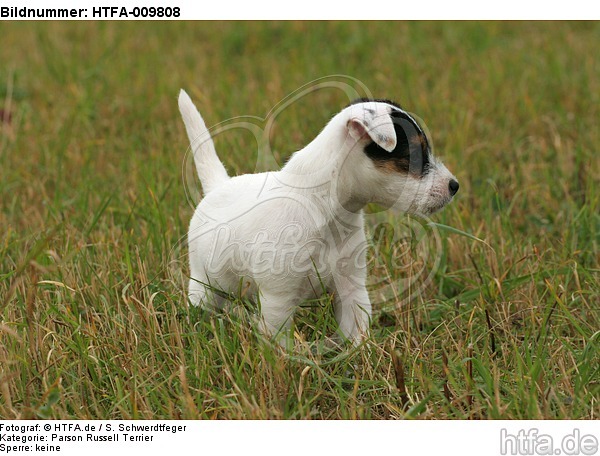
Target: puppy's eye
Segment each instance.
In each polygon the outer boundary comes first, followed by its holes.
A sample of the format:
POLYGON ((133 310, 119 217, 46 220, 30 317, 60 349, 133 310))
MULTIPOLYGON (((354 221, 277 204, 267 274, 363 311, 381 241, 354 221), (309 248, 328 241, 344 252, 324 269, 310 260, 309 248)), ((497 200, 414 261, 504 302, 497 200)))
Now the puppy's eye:
POLYGON ((420 133, 414 135, 409 142, 410 154, 410 172, 419 175, 427 174, 429 161, 428 158, 429 149, 428 142, 424 135, 420 133))
POLYGON ((423 161, 423 154, 421 150, 414 148, 410 148, 414 150, 410 150, 409 171, 413 174, 422 175, 424 170, 423 161))

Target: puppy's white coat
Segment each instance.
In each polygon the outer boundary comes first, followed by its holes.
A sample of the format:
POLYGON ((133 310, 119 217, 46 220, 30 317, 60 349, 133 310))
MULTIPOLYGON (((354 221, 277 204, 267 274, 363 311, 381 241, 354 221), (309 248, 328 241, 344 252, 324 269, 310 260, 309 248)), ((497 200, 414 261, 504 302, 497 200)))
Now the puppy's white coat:
POLYGON ((414 214, 428 215, 449 203, 459 187, 453 175, 433 157, 425 134, 413 117, 389 101, 358 100, 336 115, 310 144, 295 153, 280 171, 243 175, 230 178, 216 154, 213 142, 203 120, 187 94, 182 90, 179 97, 179 106, 191 144, 197 170, 205 195, 192 217, 188 235, 190 263, 189 301, 194 305, 221 305, 223 297, 210 294, 212 287, 235 293, 242 287, 248 292, 259 294, 262 330, 271 336, 285 331, 290 327, 295 309, 305 299, 314 297, 324 287, 334 295, 335 313, 341 333, 356 344, 367 331, 371 312, 371 305, 366 288, 366 242, 362 209, 370 201, 414 214))

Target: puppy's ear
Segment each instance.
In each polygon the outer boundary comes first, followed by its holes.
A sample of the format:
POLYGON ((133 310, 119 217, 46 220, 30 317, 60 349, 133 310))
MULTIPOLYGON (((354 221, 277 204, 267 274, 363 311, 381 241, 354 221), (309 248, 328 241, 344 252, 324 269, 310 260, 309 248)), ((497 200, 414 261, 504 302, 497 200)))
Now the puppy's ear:
POLYGON ((365 107, 361 113, 354 112, 347 125, 350 135, 357 141, 359 141, 367 136, 379 146, 388 152, 392 152, 395 148, 397 143, 397 139, 392 120, 388 112, 384 109, 365 107))

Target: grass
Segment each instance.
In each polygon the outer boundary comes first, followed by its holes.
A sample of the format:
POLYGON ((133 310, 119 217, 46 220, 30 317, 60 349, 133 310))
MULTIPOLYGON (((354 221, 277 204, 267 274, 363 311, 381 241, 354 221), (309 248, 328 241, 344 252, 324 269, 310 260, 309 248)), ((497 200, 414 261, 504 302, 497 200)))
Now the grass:
MULTIPOLYGON (((600 23, 573 23, 61 23, 3 23, 0 74, 0 198, 0 418, 392 418, 591 419, 600 417, 600 188, 600 23), (349 75, 361 81, 377 96, 394 98, 427 121, 437 152, 462 183, 458 199, 429 225, 391 214, 369 214, 369 226, 379 254, 371 256, 371 295, 376 304, 372 337, 359 349, 327 350, 317 343, 334 328, 327 296, 306 304, 296 320, 297 348, 287 356, 260 340, 251 328, 253 305, 241 296, 230 314, 215 317, 185 306, 186 256, 181 241, 192 213, 180 175, 187 142, 175 101, 180 86, 189 90, 210 125, 238 115, 264 116, 277 102, 307 82, 329 74, 349 75), (419 257, 420 247, 397 236, 414 221, 427 241, 439 234, 439 256, 419 257), (399 286, 417 265, 428 269, 431 257, 437 261, 430 283, 420 291, 399 286), (413 255, 396 257, 400 249, 413 255)), ((279 162, 306 143, 347 100, 340 91, 318 91, 293 104, 277 121, 271 149, 279 162)), ((254 143, 244 135, 234 132, 216 137, 216 148, 232 173, 252 172, 254 143)))

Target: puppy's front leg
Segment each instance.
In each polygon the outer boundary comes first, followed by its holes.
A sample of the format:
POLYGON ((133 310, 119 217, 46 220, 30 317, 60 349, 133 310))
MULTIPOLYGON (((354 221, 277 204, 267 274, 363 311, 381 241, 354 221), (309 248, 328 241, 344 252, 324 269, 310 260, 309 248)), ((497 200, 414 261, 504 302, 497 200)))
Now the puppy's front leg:
POLYGON ((343 336, 351 341, 354 345, 358 345, 361 341, 363 337, 367 335, 371 316, 371 303, 364 282, 358 283, 351 279, 344 277, 339 277, 335 279, 334 304, 335 316, 339 326, 339 330, 343 336))

